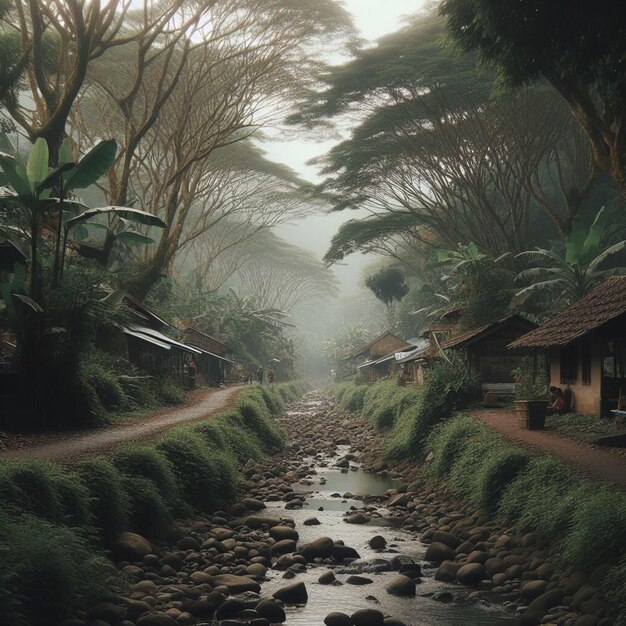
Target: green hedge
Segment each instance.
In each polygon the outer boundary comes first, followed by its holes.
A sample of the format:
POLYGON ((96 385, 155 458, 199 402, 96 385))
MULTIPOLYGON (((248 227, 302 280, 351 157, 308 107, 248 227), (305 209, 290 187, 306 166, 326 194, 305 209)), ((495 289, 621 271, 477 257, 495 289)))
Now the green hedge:
POLYGON ((626 534, 626 495, 611 486, 593 483, 581 477, 572 469, 548 455, 527 453, 493 431, 490 427, 467 416, 458 415, 436 428, 429 439, 429 447, 435 457, 425 470, 428 478, 445 481, 446 488, 456 496, 461 496, 478 506, 488 507, 502 523, 515 526, 521 531, 535 531, 543 541, 555 548, 555 553, 564 565, 589 571, 601 564, 613 562, 626 555, 623 538, 626 534))
POLYGON ((89 605, 103 589, 112 571, 107 561, 99 556, 102 544, 108 545, 124 530, 132 530, 151 537, 165 537, 171 532, 175 517, 189 517, 195 509, 201 512, 214 509, 235 496, 238 487, 239 471, 246 463, 284 445, 284 435, 271 416, 284 409, 284 403, 295 399, 308 389, 298 381, 261 388, 257 386, 242 390, 233 408, 214 415, 202 423, 181 426, 171 430, 154 443, 122 446, 109 458, 93 458, 69 468, 38 461, 11 462, 0 466, 0 495, 4 508, 0 513, 1 558, 3 566, 0 576, 0 612, 3 622, 13 626, 59 623, 74 610, 89 605))

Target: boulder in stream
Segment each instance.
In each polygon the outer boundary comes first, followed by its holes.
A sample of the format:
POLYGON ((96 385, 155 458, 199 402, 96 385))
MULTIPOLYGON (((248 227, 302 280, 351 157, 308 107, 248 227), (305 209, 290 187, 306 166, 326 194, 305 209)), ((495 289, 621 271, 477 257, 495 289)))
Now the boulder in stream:
POLYGON ((305 584, 302 582, 299 582, 289 585, 278 590, 273 594, 273 597, 278 599, 287 604, 305 604, 308 600, 308 593, 305 584))

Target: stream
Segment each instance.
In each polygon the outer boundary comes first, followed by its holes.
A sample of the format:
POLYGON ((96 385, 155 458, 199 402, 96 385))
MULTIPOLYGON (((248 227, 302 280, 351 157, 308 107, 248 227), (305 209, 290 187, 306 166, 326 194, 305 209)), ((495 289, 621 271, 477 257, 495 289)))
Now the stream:
MULTIPOLYGON (((287 624, 311 626, 321 624, 328 613, 338 611, 349 614, 363 608, 374 608, 411 626, 476 626, 493 626, 513 623, 513 616, 498 605, 485 602, 466 588, 436 581, 433 577, 437 567, 422 561, 427 547, 416 533, 402 530, 393 512, 382 504, 387 499, 388 491, 397 486, 397 482, 385 474, 364 471, 355 461, 350 461, 350 469, 333 467, 336 461, 353 450, 347 445, 338 445, 334 453, 310 455, 301 458, 302 465, 310 467, 308 476, 291 486, 297 494, 305 498, 302 508, 286 510, 284 501, 266 502, 267 507, 262 513, 267 516, 291 518, 300 536, 300 544, 306 544, 322 536, 344 541, 359 552, 361 559, 347 565, 311 565, 288 582, 305 582, 309 596, 308 603, 298 606, 287 606, 287 624), (409 557, 421 565, 423 574, 415 597, 399 597, 388 593, 385 588, 397 571, 375 571, 378 565, 400 555, 409 557), (364 524, 349 524, 344 521, 345 512, 364 510, 366 500, 370 521, 364 524), (374 580, 369 585, 345 584, 349 574, 360 574, 374 580), (332 569, 338 582, 329 586, 318 583, 319 576, 332 569), (372 550, 368 540, 377 535, 384 537, 387 544, 383 550, 372 550), (315 516, 320 525, 307 526, 303 521, 315 516)), ((295 411, 287 411, 280 420, 289 432, 291 418, 301 418, 315 409, 318 401, 304 399, 295 411)), ((263 593, 269 595, 287 584, 280 570, 269 569, 267 575, 269 580, 263 584, 263 593)))

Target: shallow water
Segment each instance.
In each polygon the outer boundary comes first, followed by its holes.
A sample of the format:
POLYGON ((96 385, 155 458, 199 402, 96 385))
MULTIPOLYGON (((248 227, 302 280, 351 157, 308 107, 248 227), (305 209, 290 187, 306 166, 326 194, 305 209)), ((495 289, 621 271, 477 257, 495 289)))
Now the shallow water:
MULTIPOLYGON (((361 586, 345 584, 338 586, 320 585, 317 581, 321 574, 332 568, 338 580, 344 583, 350 572, 350 566, 312 567, 288 581, 282 578, 283 572, 272 570, 268 572, 270 579, 264 586, 264 592, 269 594, 286 585, 300 580, 306 583, 309 596, 307 604, 300 607, 287 607, 287 625, 313 626, 322 624, 326 615, 334 610, 349 614, 362 608, 376 608, 385 614, 402 620, 409 626, 487 626, 512 625, 513 616, 500 607, 469 600, 470 591, 464 588, 435 581, 433 577, 435 569, 422 563, 423 577, 415 598, 402 598, 388 594, 384 588, 396 572, 364 573, 373 583, 361 586), (431 595, 443 591, 450 591, 456 600, 452 603, 446 604, 433 600, 431 595)), ((364 506, 362 500, 331 497, 337 493, 342 494, 349 492, 356 496, 381 496, 396 484, 392 478, 367 472, 359 468, 345 472, 326 466, 323 461, 304 482, 294 485, 294 490, 307 493, 307 502, 301 510, 285 510, 282 502, 270 502, 263 514, 293 518, 300 536, 300 542, 304 544, 322 536, 329 536, 357 549, 362 559, 356 563, 376 559, 390 559, 399 554, 411 557, 417 562, 422 561, 427 547, 415 535, 395 527, 392 513, 383 507, 377 508, 377 513, 367 525, 346 524, 343 520, 343 513, 352 508, 358 509, 364 506), (388 541, 385 551, 372 551, 368 542, 374 535, 382 535, 388 541), (304 526, 303 521, 314 515, 321 523, 315 526, 304 526)))

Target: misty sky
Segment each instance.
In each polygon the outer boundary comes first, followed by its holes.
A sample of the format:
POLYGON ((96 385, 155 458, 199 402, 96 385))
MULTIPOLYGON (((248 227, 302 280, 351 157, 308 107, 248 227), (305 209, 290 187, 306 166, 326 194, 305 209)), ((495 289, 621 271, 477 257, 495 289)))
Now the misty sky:
MULTIPOLYGON (((409 15, 422 8, 427 0, 344 0, 344 4, 353 15, 357 27, 365 39, 373 40, 400 27, 404 16, 409 15)), ((357 215, 353 212, 310 217, 291 225, 281 226, 276 232, 294 244, 311 250, 321 258, 326 250, 333 235, 341 223, 357 215)), ((315 168, 306 165, 308 160, 327 151, 332 145, 333 141, 300 141, 280 142, 264 145, 270 159, 286 163, 309 180, 315 181, 319 180, 315 168)), ((356 284, 366 260, 360 255, 351 255, 344 266, 335 267, 335 272, 345 292, 351 293, 355 291, 356 284)))

